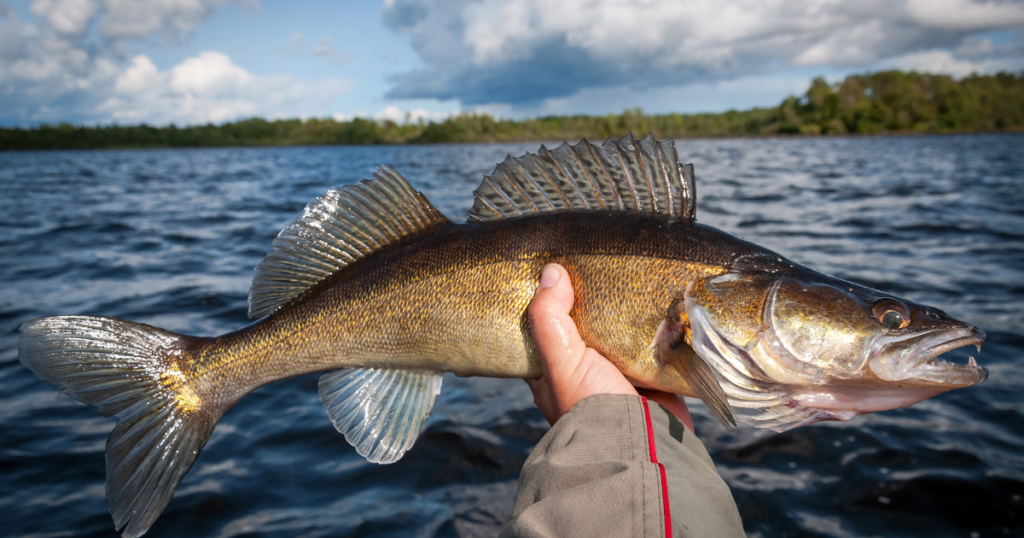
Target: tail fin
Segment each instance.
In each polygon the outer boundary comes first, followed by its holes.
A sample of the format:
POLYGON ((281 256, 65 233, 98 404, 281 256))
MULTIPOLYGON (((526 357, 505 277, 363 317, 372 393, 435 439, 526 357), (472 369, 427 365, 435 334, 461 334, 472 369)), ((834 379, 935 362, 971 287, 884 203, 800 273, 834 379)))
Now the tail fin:
POLYGON ((139 324, 103 317, 67 316, 37 319, 22 325, 19 343, 19 360, 40 378, 64 389, 64 393, 96 408, 101 415, 120 417, 108 439, 106 456, 107 470, 106 494, 117 531, 124 528, 123 537, 138 537, 145 533, 168 503, 181 480, 191 467, 225 408, 210 409, 188 384, 178 361, 187 356, 187 345, 198 339, 139 324))

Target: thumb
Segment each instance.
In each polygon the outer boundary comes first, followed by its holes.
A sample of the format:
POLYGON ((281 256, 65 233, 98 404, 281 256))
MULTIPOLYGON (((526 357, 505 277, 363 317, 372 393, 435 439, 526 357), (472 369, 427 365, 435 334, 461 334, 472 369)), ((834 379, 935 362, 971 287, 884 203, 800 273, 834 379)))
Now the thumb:
POLYGON ((586 345, 580 337, 576 326, 569 314, 574 303, 574 294, 568 273, 561 265, 551 264, 545 267, 542 273, 538 290, 528 309, 528 314, 532 334, 536 342, 542 365, 548 378, 560 379, 574 371, 586 352, 586 345))

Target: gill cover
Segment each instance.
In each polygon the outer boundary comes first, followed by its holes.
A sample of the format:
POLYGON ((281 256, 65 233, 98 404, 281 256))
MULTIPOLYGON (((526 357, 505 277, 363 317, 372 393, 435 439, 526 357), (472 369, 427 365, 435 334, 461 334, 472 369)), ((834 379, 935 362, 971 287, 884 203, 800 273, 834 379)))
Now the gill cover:
POLYGON ((794 402, 788 386, 776 380, 763 369, 758 360, 764 353, 760 338, 763 332, 762 319, 765 303, 777 280, 771 273, 756 272, 751 274, 732 272, 695 283, 686 294, 685 307, 691 330, 691 345, 698 355, 714 367, 719 381, 737 420, 759 428, 766 428, 781 431, 823 420, 842 418, 804 407, 794 402))

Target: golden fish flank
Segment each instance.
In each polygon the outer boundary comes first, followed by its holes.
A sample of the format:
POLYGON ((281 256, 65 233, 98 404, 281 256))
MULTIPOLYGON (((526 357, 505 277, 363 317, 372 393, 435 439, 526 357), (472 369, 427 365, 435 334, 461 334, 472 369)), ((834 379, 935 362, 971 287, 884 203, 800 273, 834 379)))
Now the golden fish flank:
POLYGON ((480 184, 467 224, 453 224, 391 168, 380 167, 373 180, 333 189, 317 199, 277 237, 256 272, 248 301, 253 324, 217 338, 197 338, 112 318, 77 316, 46 317, 23 325, 18 359, 40 377, 119 421, 108 441, 107 493, 115 526, 126 536, 140 536, 154 523, 225 411, 251 390, 281 379, 322 370, 318 391, 331 421, 360 454, 377 463, 393 463, 411 448, 440 388, 443 374, 532 378, 541 372, 525 315, 544 264, 558 262, 569 270, 577 296, 572 315, 584 340, 610 359, 634 384, 700 398, 727 428, 741 422, 778 431, 823 420, 847 420, 859 414, 905 406, 949 389, 981 383, 988 373, 972 359, 964 366, 937 359, 941 352, 984 341, 984 333, 937 310, 804 268, 775 253, 695 222, 696 192, 693 166, 682 162, 673 142, 629 137, 597 145, 587 142, 505 160, 480 184))

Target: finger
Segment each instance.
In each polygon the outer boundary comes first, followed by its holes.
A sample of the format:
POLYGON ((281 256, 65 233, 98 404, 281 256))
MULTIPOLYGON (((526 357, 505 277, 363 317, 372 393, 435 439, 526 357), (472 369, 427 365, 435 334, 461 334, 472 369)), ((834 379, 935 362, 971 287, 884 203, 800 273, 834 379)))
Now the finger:
POLYGON ((524 379, 534 396, 535 402, 544 394, 544 400, 550 400, 551 389, 545 377, 541 377, 533 379, 524 379))
POLYGON ((570 277, 565 269, 555 263, 544 267, 538 290, 528 309, 528 316, 532 334, 537 345, 538 353, 547 379, 560 379, 572 375, 586 351, 586 345, 580 337, 575 323, 569 316, 574 300, 570 277))
POLYGON ((534 398, 534 404, 536 405, 550 425, 554 425, 555 421, 561 416, 562 412, 555 402, 549 385, 544 377, 533 379, 524 379, 530 388, 534 398))

